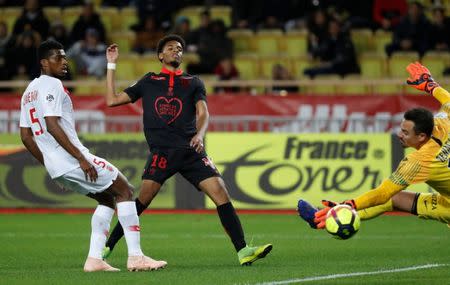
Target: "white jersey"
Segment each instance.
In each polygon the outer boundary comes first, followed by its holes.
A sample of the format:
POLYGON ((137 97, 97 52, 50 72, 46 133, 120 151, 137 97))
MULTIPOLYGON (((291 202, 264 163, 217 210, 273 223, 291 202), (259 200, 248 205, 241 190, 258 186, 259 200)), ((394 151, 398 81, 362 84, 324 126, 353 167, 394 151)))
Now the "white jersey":
POLYGON ((48 116, 55 116, 60 117, 60 125, 63 130, 73 145, 79 149, 85 156, 89 152, 87 148, 83 146, 78 137, 75 128, 72 102, 68 93, 63 86, 59 79, 45 75, 41 75, 30 83, 24 93, 21 100, 21 108, 20 127, 31 128, 33 134, 38 147, 43 155, 45 167, 52 178, 56 178, 80 166, 79 162, 62 147, 47 130, 46 122, 44 118, 48 116))

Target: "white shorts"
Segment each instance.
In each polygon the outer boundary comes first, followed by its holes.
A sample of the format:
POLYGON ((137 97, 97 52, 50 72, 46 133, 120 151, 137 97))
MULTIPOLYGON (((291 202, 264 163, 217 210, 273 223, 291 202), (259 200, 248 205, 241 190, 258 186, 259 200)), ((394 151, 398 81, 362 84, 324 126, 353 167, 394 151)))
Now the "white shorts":
POLYGON ((54 181, 65 188, 66 188, 84 195, 91 193, 93 194, 102 192, 111 186, 113 182, 117 177, 119 172, 117 168, 106 160, 91 154, 91 153, 86 154, 86 158, 95 168, 98 174, 98 178, 95 182, 91 182, 88 176, 88 180, 86 180, 85 174, 80 167, 70 171, 54 179, 54 181))

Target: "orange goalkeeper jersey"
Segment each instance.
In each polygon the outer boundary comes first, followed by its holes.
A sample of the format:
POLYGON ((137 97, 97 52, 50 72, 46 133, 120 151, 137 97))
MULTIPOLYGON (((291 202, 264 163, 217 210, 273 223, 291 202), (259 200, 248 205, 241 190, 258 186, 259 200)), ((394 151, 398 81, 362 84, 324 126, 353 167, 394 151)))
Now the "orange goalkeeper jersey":
POLYGON ((391 197, 411 184, 426 183, 442 195, 450 199, 450 170, 449 166, 450 144, 449 136, 450 128, 450 102, 446 102, 441 108, 440 112, 435 116, 434 123, 435 124, 431 139, 423 145, 420 149, 409 154, 401 161, 396 170, 389 178, 385 180, 375 189, 367 192, 355 199, 356 209, 363 209, 382 204, 388 201, 391 197))

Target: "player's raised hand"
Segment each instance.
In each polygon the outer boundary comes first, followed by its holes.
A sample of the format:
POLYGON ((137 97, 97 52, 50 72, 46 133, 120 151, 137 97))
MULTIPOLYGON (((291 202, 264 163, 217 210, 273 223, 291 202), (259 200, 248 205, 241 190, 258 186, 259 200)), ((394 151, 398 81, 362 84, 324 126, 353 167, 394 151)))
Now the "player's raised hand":
POLYGON ((431 76, 430 70, 418 62, 414 62, 409 64, 406 68, 410 76, 407 80, 407 84, 421 91, 424 91, 431 94, 434 88, 438 87, 439 85, 431 76))
POLYGON ((109 46, 108 47, 106 51, 106 55, 107 61, 109 63, 114 63, 116 62, 119 55, 119 51, 118 46, 117 44, 113 44, 109 46))
POLYGON ((88 179, 92 182, 94 182, 97 180, 98 176, 98 174, 94 166, 89 163, 83 156, 81 159, 79 159, 80 166, 85 175, 86 182, 88 179))

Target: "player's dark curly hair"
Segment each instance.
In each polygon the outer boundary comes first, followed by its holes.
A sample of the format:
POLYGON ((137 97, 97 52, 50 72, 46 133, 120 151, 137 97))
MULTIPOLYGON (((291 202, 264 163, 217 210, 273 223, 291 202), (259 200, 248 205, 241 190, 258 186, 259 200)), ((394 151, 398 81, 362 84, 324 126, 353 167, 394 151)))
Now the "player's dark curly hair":
POLYGON ((49 39, 41 43, 37 51, 37 57, 39 62, 43 59, 47 59, 52 55, 51 52, 51 51, 56 49, 57 50, 64 49, 63 45, 60 43, 54 40, 49 39))
POLYGON ((431 137, 434 126, 434 117, 431 111, 428 110, 424 108, 414 108, 405 112, 404 117, 405 120, 409 120, 413 122, 414 122, 414 130, 417 135, 421 133, 425 133, 428 137, 431 137))
POLYGON ((184 51, 185 47, 185 45, 186 45, 184 40, 181 36, 173 34, 163 37, 158 43, 157 46, 157 55, 163 51, 163 49, 167 42, 171 41, 175 41, 181 44, 181 45, 184 51))

